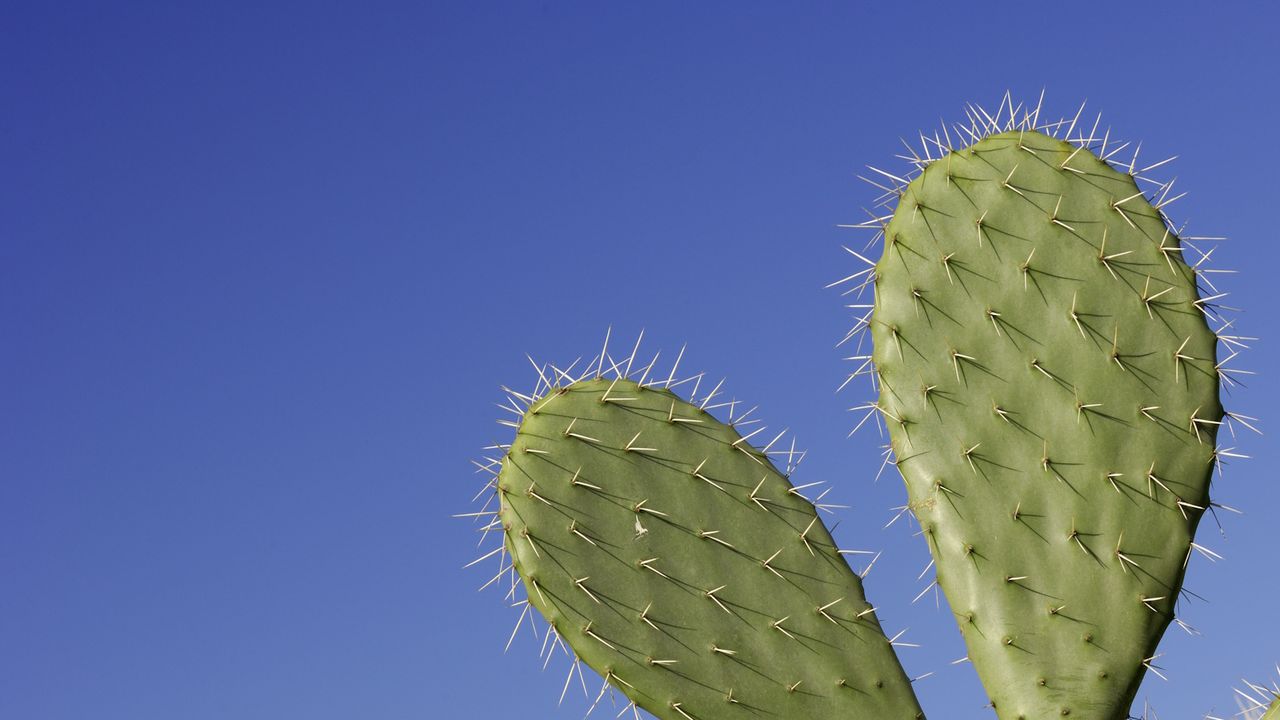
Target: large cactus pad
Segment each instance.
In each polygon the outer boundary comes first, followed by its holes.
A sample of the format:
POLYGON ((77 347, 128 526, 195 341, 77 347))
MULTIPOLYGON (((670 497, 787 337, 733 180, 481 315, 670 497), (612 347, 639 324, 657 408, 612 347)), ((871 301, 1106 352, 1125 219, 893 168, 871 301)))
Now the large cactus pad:
POLYGON ((933 162, 906 187, 885 233, 885 250, 876 267, 876 302, 872 323, 882 413, 916 514, 937 561, 938 575, 996 711, 1001 718, 1123 718, 1174 610, 1197 522, 1206 506, 1219 407, 1214 335, 1200 309, 1195 274, 1181 259, 1179 242, 1128 175, 1115 171, 1091 152, 1039 133, 1014 131, 990 136, 933 162))
POLYGON ((812 506, 746 437, 665 389, 647 388, 629 380, 594 378, 549 391, 526 412, 499 474, 500 513, 508 550, 524 582, 529 600, 579 656, 640 707, 669 720, 755 718, 923 718, 909 683, 862 590, 812 506))

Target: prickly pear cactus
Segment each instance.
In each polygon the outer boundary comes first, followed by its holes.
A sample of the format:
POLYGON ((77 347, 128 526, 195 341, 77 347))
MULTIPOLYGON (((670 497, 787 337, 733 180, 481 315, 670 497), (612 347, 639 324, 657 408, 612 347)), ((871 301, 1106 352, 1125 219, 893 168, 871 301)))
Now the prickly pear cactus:
POLYGON ((588 377, 553 387, 526 408, 495 480, 506 552, 523 582, 528 600, 578 656, 639 707, 667 720, 708 720, 751 716, 810 719, 863 717, 912 719, 923 717, 909 683, 860 586, 811 504, 769 460, 769 447, 758 451, 749 441, 765 437, 759 429, 742 434, 666 389, 619 378, 588 377))
MULTIPOLYGON (((1219 310, 1206 270, 1183 262, 1192 238, 1179 238, 1162 212, 1137 186, 1144 170, 1116 171, 1094 132, 1061 140, 1047 133, 1067 125, 1038 126, 1039 107, 1021 117, 1006 94, 1007 122, 971 107, 966 149, 934 137, 940 158, 912 156, 921 172, 910 181, 879 170, 893 214, 871 219, 885 240, 883 255, 844 281, 875 287, 875 298, 847 339, 869 330, 875 349, 853 357, 878 385, 879 399, 864 408, 889 428, 891 458, 902 475, 952 609, 998 716, 1009 720, 1047 717, 1124 718, 1171 620, 1192 551, 1215 557, 1192 539, 1208 507, 1211 466, 1234 453, 1215 444, 1224 417, 1252 429, 1248 417, 1223 413, 1218 389, 1240 371, 1224 367, 1245 339, 1208 326, 1219 310)), ((818 517, 819 509, 773 463, 782 434, 756 448, 767 436, 729 402, 707 407, 719 385, 698 404, 673 394, 673 379, 646 382, 653 364, 631 379, 632 360, 614 364, 605 349, 580 375, 535 364, 541 380, 530 396, 508 390, 516 437, 479 466, 491 475, 478 518, 484 535, 501 530, 502 545, 475 562, 496 556, 501 569, 486 585, 511 579, 507 597, 523 608, 512 638, 535 608, 551 626, 542 646, 549 659, 560 647, 573 654, 566 690, 583 660, 604 678, 594 709, 610 686, 630 699, 633 716, 642 708, 665 720, 712 720, 753 716, 806 719, 923 717, 908 681, 855 575, 818 517), (706 412, 727 404, 731 417, 723 423, 706 412)))
POLYGON ((938 568, 938 578, 967 642, 969 653, 1000 718, 1124 718, 1173 613, 1197 524, 1206 508, 1215 437, 1221 419, 1214 345, 1192 270, 1182 260, 1180 242, 1134 182, 1088 150, 1031 129, 990 134, 935 160, 904 188, 884 232, 884 254, 874 266, 875 304, 870 323, 880 395, 875 408, 888 426, 897 464, 938 568))

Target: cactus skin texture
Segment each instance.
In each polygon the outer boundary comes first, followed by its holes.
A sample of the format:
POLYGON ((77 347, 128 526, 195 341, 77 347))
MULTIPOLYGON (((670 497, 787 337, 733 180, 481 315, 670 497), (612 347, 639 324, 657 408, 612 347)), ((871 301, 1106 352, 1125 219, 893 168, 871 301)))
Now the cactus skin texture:
POLYGON ((1280 720, 1280 696, 1277 696, 1272 702, 1263 716, 1261 720, 1280 720))
POLYGON ((885 230, 885 249, 876 266, 876 296, 871 326, 880 392, 879 405, 911 502, 937 564, 939 580, 967 642, 970 656, 1000 718, 1124 718, 1174 609, 1197 523, 1206 507, 1217 424, 1222 418, 1214 360, 1216 339, 1199 308, 1195 273, 1181 261, 1178 241, 1129 176, 1114 170, 1092 153, 1038 132, 1014 131, 991 135, 933 162, 906 187, 885 230))
POLYGON ((506 547, 524 583, 529 600, 581 659, 640 707, 665 720, 740 718, 923 718, 909 682, 862 591, 860 578, 850 570, 810 503, 738 431, 666 390, 596 377, 552 389, 526 411, 497 479, 506 547))

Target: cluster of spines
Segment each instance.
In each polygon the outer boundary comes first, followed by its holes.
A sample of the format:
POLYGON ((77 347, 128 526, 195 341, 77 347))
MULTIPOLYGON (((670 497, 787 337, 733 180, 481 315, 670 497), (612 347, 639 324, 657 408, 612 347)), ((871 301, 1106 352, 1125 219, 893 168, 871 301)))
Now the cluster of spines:
MULTIPOLYGON (((1272 681, 1270 686, 1242 679, 1243 688, 1233 688, 1238 711, 1229 717, 1241 720, 1280 720, 1280 681, 1272 681)), ((1211 712, 1203 716, 1203 720, 1227 720, 1226 717, 1216 715, 1211 712)), ((1280 676, 1280 664, 1275 669, 1278 676, 1280 676)))

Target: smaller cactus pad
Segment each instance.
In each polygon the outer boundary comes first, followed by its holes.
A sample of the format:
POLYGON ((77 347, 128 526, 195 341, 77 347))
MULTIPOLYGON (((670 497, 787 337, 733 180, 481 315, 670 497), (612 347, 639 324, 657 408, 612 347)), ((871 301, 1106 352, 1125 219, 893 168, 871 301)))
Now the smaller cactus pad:
POLYGON ((666 389, 646 387, 629 380, 595 377, 552 389, 531 404, 501 465, 497 483, 506 546, 532 604, 579 657, 639 706, 665 720, 705 720, 760 717, 818 720, 844 718, 911 719, 923 717, 911 687, 860 585, 810 503, 750 440, 760 431, 744 435, 666 389))

